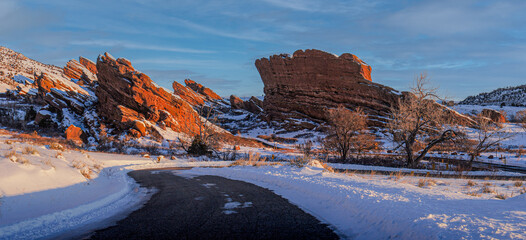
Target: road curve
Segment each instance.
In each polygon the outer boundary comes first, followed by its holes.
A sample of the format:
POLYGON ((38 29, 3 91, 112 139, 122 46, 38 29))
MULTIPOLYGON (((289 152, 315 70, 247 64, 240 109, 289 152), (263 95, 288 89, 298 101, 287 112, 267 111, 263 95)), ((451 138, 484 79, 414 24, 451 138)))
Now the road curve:
POLYGON ((94 239, 340 239, 329 227, 281 197, 268 190, 249 183, 213 176, 202 176, 191 178, 185 178, 174 174, 177 170, 138 170, 128 174, 144 187, 159 189, 142 208, 132 213, 114 226, 94 232, 89 238, 94 239))

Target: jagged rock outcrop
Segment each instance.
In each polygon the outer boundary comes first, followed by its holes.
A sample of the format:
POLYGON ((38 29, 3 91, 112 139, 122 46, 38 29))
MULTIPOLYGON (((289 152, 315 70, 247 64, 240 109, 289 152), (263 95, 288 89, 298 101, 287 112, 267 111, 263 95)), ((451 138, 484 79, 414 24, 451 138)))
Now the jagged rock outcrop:
POLYGON ((215 92, 208 88, 207 88, 200 84, 190 79, 185 79, 185 85, 189 88, 198 93, 204 95, 207 99, 212 100, 221 100, 221 97, 215 93, 215 92))
POLYGON ((481 111, 481 115, 490 119, 494 122, 497 123, 506 123, 506 116, 502 113, 498 111, 491 109, 484 109, 481 111))
POLYGON ((206 100, 204 96, 195 92, 191 89, 187 87, 186 87, 179 83, 175 81, 174 81, 172 85, 174 92, 174 93, 186 101, 190 104, 194 106, 199 105, 203 105, 205 101, 206 100))
POLYGON ((244 101, 238 97, 234 95, 230 95, 230 102, 231 108, 236 109, 243 109, 256 114, 261 113, 263 110, 263 101, 253 96, 247 101, 244 101))
POLYGON ((81 56, 79 58, 80 65, 81 64, 88 69, 91 73, 96 74, 97 74, 96 64, 92 61, 88 59, 81 56))
POLYGON ((400 93, 391 88, 371 81, 371 67, 354 55, 346 53, 339 56, 318 50, 298 50, 291 56, 282 54, 256 60, 255 64, 263 80, 265 97, 263 104, 264 111, 270 120, 281 120, 289 118, 307 118, 315 120, 327 120, 327 109, 336 107, 340 104, 352 109, 359 107, 363 108, 373 121, 380 122, 382 116, 387 116, 390 108, 396 103, 400 93))
POLYGON ((198 130, 194 119, 198 118, 197 114, 188 103, 161 88, 155 86, 152 81, 146 74, 136 71, 128 60, 122 58, 116 59, 107 53, 100 55, 97 61, 98 78, 99 86, 96 90, 96 95, 99 99, 98 110, 98 114, 107 122, 122 130, 127 130, 136 126, 136 121, 148 121, 149 123, 156 124, 162 128, 169 128, 177 132, 183 132, 187 133, 198 130))
MULTIPOLYGON (((96 69, 95 68, 95 73, 84 65, 82 64, 78 61, 74 60, 70 60, 64 68, 64 74, 68 77, 72 79, 80 80, 82 81, 78 83, 80 84, 91 84, 95 81, 97 81, 96 73, 96 69)), ((78 59, 85 59, 83 62, 87 64, 87 65, 91 67, 91 66, 87 59, 81 57, 78 59)))

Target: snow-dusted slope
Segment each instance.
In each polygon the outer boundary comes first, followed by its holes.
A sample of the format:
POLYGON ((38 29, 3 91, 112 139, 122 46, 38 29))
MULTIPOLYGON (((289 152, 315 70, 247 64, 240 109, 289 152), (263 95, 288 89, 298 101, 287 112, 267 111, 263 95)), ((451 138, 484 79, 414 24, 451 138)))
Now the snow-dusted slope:
POLYGON ((500 88, 488 93, 482 93, 478 95, 474 96, 469 96, 458 104, 471 105, 499 105, 504 104, 508 106, 526 106, 526 85, 521 85, 514 87, 500 88))
MULTIPOLYGON (((58 85, 66 86, 69 90, 83 94, 88 95, 89 93, 74 82, 64 74, 64 69, 53 65, 47 65, 26 57, 23 55, 5 47, 0 47, 0 83, 1 83, 10 87, 0 87, 1 93, 8 89, 16 89, 17 87, 26 88, 32 88, 32 82, 43 73, 45 73, 51 81, 62 83, 58 85), (20 81, 20 79, 26 79, 26 78, 32 81, 20 81)), ((24 89, 26 93, 29 89, 24 89)))

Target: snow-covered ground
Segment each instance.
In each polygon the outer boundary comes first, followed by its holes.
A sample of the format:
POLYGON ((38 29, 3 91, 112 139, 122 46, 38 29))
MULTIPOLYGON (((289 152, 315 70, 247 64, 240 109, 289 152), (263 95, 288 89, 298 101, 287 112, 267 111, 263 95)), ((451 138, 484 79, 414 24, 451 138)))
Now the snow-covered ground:
MULTIPOLYGON (((385 238, 419 239, 458 238, 526 238, 526 196, 520 193, 526 192, 525 181, 481 180, 426 178, 394 173, 390 175, 330 173, 316 166, 297 168, 285 163, 281 166, 255 167, 199 168, 205 166, 228 166, 231 162, 224 161, 210 161, 206 159, 176 158, 152 156, 126 155, 59 149, 55 146, 41 146, 22 143, 8 135, 0 135, 0 239, 28 239, 78 236, 71 234, 86 232, 117 220, 143 204, 151 194, 151 190, 143 189, 127 176, 127 172, 138 169, 173 167, 198 167, 191 170, 176 171, 186 176, 203 175, 216 175, 249 182, 272 190, 333 227, 344 238, 372 239, 385 238)), ((272 154, 271 150, 241 148, 242 152, 252 151, 264 154, 272 154)), ((336 168, 359 169, 365 166, 331 164, 336 168)), ((374 171, 386 170, 380 167, 366 167, 374 171)), ((275 153, 284 159, 289 153, 275 153)), ((405 169, 391 169, 400 172, 405 169)))
POLYGON ((526 239, 526 194, 517 195, 520 188, 515 186, 513 182, 485 180, 443 179, 404 177, 399 178, 380 175, 340 174, 327 172, 320 168, 312 167, 298 168, 290 166, 274 166, 270 167, 235 167, 215 169, 195 168, 182 173, 187 176, 198 175, 216 175, 252 183, 270 189, 325 222, 331 224, 342 237, 353 239, 519 239, 526 239), (495 193, 503 190, 516 192, 514 196, 505 200, 495 199, 495 193), (490 193, 484 193, 483 188, 487 188, 490 193))
POLYGON ((68 234, 74 230, 82 232, 106 224, 107 219, 122 215, 138 207, 149 198, 149 190, 140 188, 126 173, 132 170, 150 168, 175 167, 217 166, 224 166, 230 163, 217 161, 211 162, 162 158, 158 164, 156 155, 149 158, 135 155, 124 155, 56 149, 52 146, 40 146, 27 144, 19 142, 7 135, 2 135, 0 139, 0 239, 22 239, 51 238, 68 234))

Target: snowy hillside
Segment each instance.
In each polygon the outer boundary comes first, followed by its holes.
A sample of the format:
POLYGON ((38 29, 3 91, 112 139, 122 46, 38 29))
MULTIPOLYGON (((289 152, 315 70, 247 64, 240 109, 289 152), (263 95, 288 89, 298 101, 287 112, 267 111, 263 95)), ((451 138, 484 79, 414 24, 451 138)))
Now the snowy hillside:
POLYGON ((500 88, 488 93, 482 93, 478 95, 474 96, 469 96, 458 104, 473 105, 499 105, 503 104, 509 106, 526 106, 526 85, 521 85, 514 87, 500 88))

